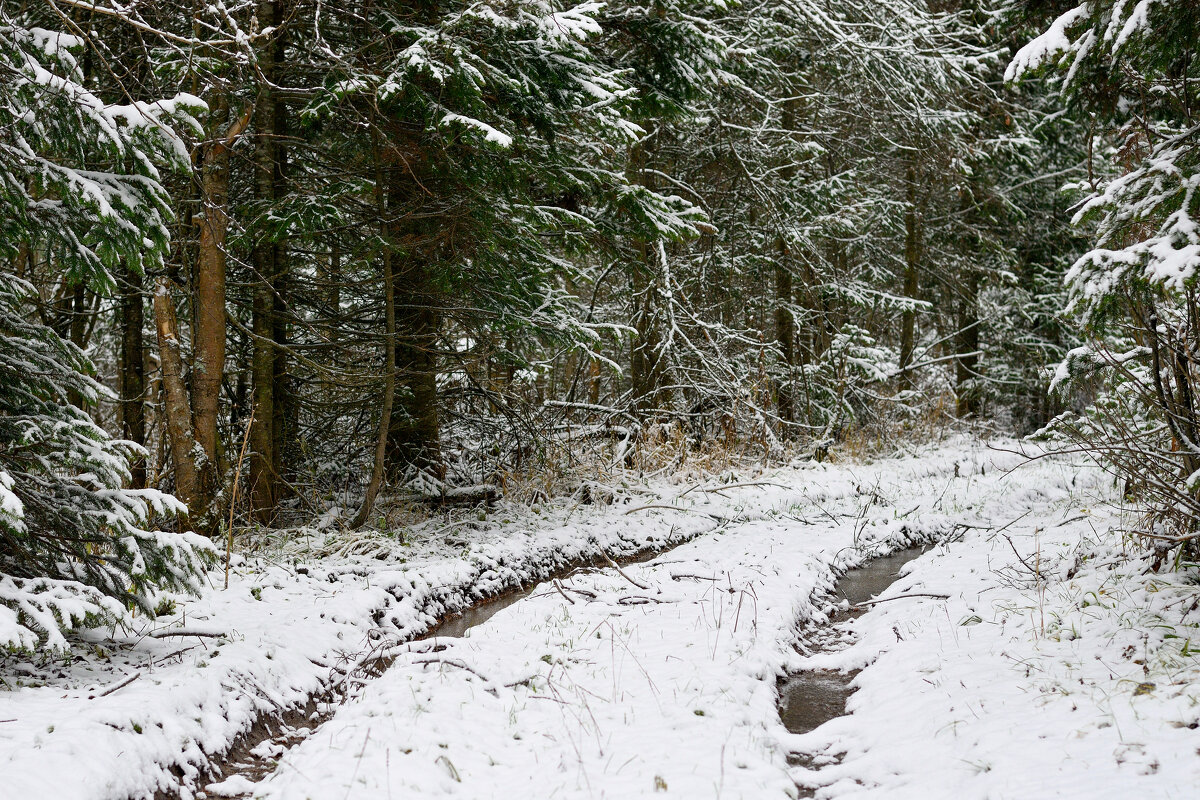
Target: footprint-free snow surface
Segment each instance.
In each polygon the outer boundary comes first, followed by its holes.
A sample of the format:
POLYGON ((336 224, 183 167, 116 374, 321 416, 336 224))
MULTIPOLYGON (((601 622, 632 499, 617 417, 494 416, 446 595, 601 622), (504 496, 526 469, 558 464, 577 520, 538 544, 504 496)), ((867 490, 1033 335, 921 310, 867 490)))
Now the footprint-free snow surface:
MULTIPOLYGON (((1184 573, 1150 573, 1145 562, 1123 558, 1119 516, 1103 505, 1106 480, 1095 470, 1061 460, 1032 461, 973 443, 919 455, 864 464, 803 464, 730 481, 660 487, 648 502, 606 507, 576 525, 593 542, 618 529, 623 541, 668 543, 698 535, 649 561, 612 568, 580 570, 545 584, 460 635, 403 642, 400 628, 370 642, 395 660, 379 675, 357 675, 344 701, 287 748, 268 748, 274 771, 194 776, 196 783, 155 778, 168 794, 269 798, 273 800, 398 800, 410 798, 784 798, 804 795, 825 798, 1192 798, 1200 785, 1198 664, 1192 652, 1198 595, 1184 573), (857 673, 845 714, 800 735, 787 732, 777 706, 781 677, 822 670, 857 673), (920 543, 932 543, 858 618, 837 614, 832 589, 839 574, 873 558, 920 543), (833 616, 839 648, 812 647, 833 616)), ((21 695, 1 696, 0 797, 131 797, 36 770, 57 733, 30 734, 21 695), (42 793, 6 795, 16 784, 42 793)), ((158 751, 138 754, 134 735, 108 769, 170 761, 158 751)), ((560 532, 528 535, 528 541, 570 541, 560 532)), ((41 705, 67 713, 89 700, 41 705)), ((55 743, 60 755, 85 742, 55 743)))

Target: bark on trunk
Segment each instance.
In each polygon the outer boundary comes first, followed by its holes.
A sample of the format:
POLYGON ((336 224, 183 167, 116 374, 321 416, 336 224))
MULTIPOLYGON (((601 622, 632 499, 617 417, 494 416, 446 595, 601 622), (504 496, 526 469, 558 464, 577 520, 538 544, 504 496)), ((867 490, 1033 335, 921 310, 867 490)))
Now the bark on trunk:
MULTIPOLYGON (((253 294, 251 367, 253 386, 254 419, 250 434, 249 494, 253 517, 262 524, 270 524, 282 492, 284 424, 281 411, 287 366, 286 355, 278 346, 287 327, 282 321, 283 299, 284 246, 275 240, 273 231, 261 230, 252 255, 257 281, 253 294)), ((254 111, 254 177, 255 195, 264 208, 273 208, 285 192, 283 162, 287 155, 280 139, 285 133, 286 106, 276 95, 271 84, 275 84, 284 49, 282 3, 264 0, 257 4, 256 14, 261 23, 276 28, 276 34, 266 40, 260 53, 259 66, 266 81, 259 89, 254 111)))
POLYGON ((290 286, 286 246, 279 242, 276 246, 277 268, 272 316, 272 339, 274 343, 272 365, 272 393, 274 418, 272 424, 273 448, 273 469, 276 481, 275 495, 277 502, 289 494, 286 478, 287 466, 290 462, 289 456, 294 454, 298 421, 298 405, 292 388, 287 347, 289 330, 288 317, 289 290, 290 286))
POLYGON ((198 258, 194 299, 194 356, 192 382, 195 437, 208 463, 202 467, 214 475, 219 474, 220 452, 217 420, 225 358, 226 332, 226 238, 228 226, 228 194, 230 174, 230 152, 234 141, 249 122, 249 112, 234 122, 226 132, 205 147, 202 168, 201 201, 202 215, 199 224, 198 258))
POLYGON ((391 474, 399 476, 410 464, 442 478, 443 472, 440 450, 436 382, 437 370, 436 355, 438 320, 435 297, 430 272, 419 257, 409 257, 393 276, 396 296, 396 368, 408 391, 403 406, 404 414, 392 416, 389 433, 387 460, 391 474))
MULTIPOLYGON (((64 297, 64 305, 67 315, 67 331, 69 339, 76 347, 83 348, 84 344, 84 335, 86 328, 86 290, 83 283, 75 283, 64 297)), ((76 407, 84 408, 84 401, 82 395, 73 390, 68 390, 68 402, 76 407)))
POLYGON ((632 294, 636 304, 634 322, 636 334, 631 344, 631 384, 634 409, 642 415, 660 407, 661 370, 659 349, 660 341, 654 321, 654 291, 645 272, 647 247, 645 241, 637 240, 636 245, 640 255, 641 264, 635 264, 632 282, 632 294))
POLYGON ((249 477, 252 511, 257 521, 268 524, 275 504, 274 451, 274 354, 269 342, 273 329, 270 318, 273 302, 269 285, 260 284, 255 291, 253 303, 253 330, 255 337, 253 341, 251 365, 253 384, 254 419, 250 434, 250 456, 249 477))
POLYGON ((196 457, 199 446, 194 436, 192 416, 183 377, 182 356, 175 311, 166 279, 159 279, 154 298, 154 306, 164 400, 163 407, 166 432, 170 442, 175 476, 175 493, 188 507, 190 514, 204 514, 208 503, 202 484, 196 457))
MULTIPOLYGON (((921 251, 920 229, 916 201, 916 176, 914 168, 909 167, 906 174, 907 186, 907 206, 905 214, 905 266, 903 280, 903 293, 905 297, 915 300, 919 299, 919 271, 921 251)), ((911 389, 913 385, 913 375, 911 370, 907 369, 911 364, 915 348, 915 310, 907 309, 902 314, 902 324, 899 363, 900 370, 899 387, 903 390, 911 389)))
MULTIPOLYGON (((385 383, 371 477, 367 486, 362 504, 351 523, 351 528, 361 527, 367 520, 383 482, 391 431, 396 382, 396 331, 397 327, 392 254, 389 246, 383 252, 383 277, 385 316, 385 383)), ((382 171, 377 147, 376 201, 385 238, 387 234, 386 210, 382 192, 382 171)))
POLYGON ((589 389, 588 400, 591 405, 598 405, 600 401, 601 387, 601 370, 600 363, 596 358, 591 358, 589 365, 589 389))
POLYGON ((979 414, 981 400, 979 388, 976 382, 979 358, 977 354, 980 342, 978 310, 978 291, 979 277, 972 270, 962 280, 962 294, 957 321, 958 331, 955 337, 956 365, 956 412, 959 418, 979 414))
MULTIPOLYGON (((660 352, 661 340, 655 321, 655 294, 650 267, 650 242, 637 237, 633 242, 635 254, 631 277, 632 297, 635 305, 633 323, 636 333, 631 343, 630 372, 633 407, 641 416, 670 402, 662 390, 663 365, 660 352)), ((627 178, 633 183, 653 188, 652 183, 645 172, 646 155, 643 144, 631 148, 627 178)))
MULTIPOLYGON (((780 350, 782 374, 777 394, 777 406, 780 419, 786 423, 795 422, 795 401, 796 329, 795 320, 790 307, 794 298, 794 281, 791 269, 789 246, 785 233, 781 230, 777 244, 778 251, 775 266, 775 288, 774 319, 776 340, 780 350)), ((792 98, 784 102, 781 122, 785 131, 792 131, 796 129, 800 103, 798 99, 792 98)), ((790 161, 781 168, 781 178, 789 184, 794 180, 796 173, 795 163, 790 161)), ((792 430, 785 424, 781 430, 785 438, 790 436, 792 430)))
MULTIPOLYGON (((795 418, 794 410, 795 322, 790 308, 793 292, 793 282, 792 275, 785 262, 786 248, 781 241, 779 259, 775 266, 775 303, 774 316, 776 340, 780 350, 782 374, 778 390, 778 412, 780 419, 786 422, 793 422, 795 418)), ((786 437, 790 429, 785 426, 783 432, 786 437)))

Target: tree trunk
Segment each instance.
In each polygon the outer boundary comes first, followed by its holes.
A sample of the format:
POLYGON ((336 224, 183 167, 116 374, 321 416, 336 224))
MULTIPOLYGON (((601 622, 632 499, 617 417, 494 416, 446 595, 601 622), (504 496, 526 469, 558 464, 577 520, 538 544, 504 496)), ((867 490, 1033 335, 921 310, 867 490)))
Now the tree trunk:
POLYGON ((660 381, 659 340, 653 318, 654 307, 653 298, 654 290, 646 274, 646 255, 647 245, 644 240, 638 240, 635 244, 640 255, 640 263, 634 265, 632 280, 632 295, 636 305, 633 323, 636 333, 631 345, 630 361, 631 365, 630 371, 633 406, 641 415, 659 407, 658 389, 660 381))
MULTIPOLYGON (((383 481, 392 429, 392 412, 394 403, 396 380, 396 331, 397 327, 392 252, 390 245, 383 251, 383 277, 385 316, 385 383, 371 477, 365 491, 363 502, 351 523, 351 529, 360 527, 366 522, 383 481)), ((385 239, 389 228, 382 188, 382 156, 376 143, 376 177, 375 198, 385 239)))
POLYGON ((601 387, 601 369, 599 360, 595 358, 589 358, 589 387, 588 402, 593 405, 598 405, 600 401, 601 387))
POLYGON ((272 427, 273 444, 272 449, 273 461, 272 466, 276 482, 275 495, 277 502, 289 493, 285 477, 288 471, 289 456, 294 454, 298 421, 298 407, 289 372, 289 358, 287 349, 289 328, 288 319, 289 311, 288 307, 290 286, 286 246, 279 242, 276 246, 277 271, 274 281, 275 288, 272 315, 272 339, 274 343, 272 365, 272 383, 273 416, 272 427))
MULTIPOLYGON (((916 202, 916 170, 910 166, 906 172, 907 192, 907 205, 905 213, 905 267, 903 275, 903 295, 913 300, 919 299, 919 269, 921 254, 920 230, 916 202)), ((899 363, 900 372, 899 384, 900 390, 910 390, 913 385, 913 372, 907 368, 911 365, 915 347, 915 309, 909 308, 903 311, 899 363)))
MULTIPOLYGON (((794 282, 791 270, 789 245, 782 227, 784 220, 780 220, 781 228, 777 244, 778 251, 775 266, 775 291, 774 312, 775 334, 781 357, 781 376, 777 396, 778 415, 781 421, 787 423, 795 422, 795 377, 796 355, 795 349, 796 331, 795 319, 790 307, 794 298, 794 282)), ((800 109, 800 100, 791 97, 783 103, 781 124, 785 131, 794 131, 797 126, 797 115, 800 109)), ((789 186, 795 178, 797 172, 795 163, 789 160, 781 169, 780 176, 789 186)), ((791 428, 785 424, 781 432, 785 438, 790 436, 791 428)))
MULTIPOLYGON (((142 446, 146 444, 144 340, 143 336, 144 314, 142 292, 143 280, 141 274, 134 269, 124 268, 121 274, 121 292, 119 300, 121 332, 121 340, 119 362, 119 414, 123 437, 142 446)), ((131 487, 138 489, 146 487, 146 464, 144 456, 139 456, 131 462, 131 487)))
POLYGON ((394 285, 396 289, 396 368, 408 391, 403 406, 404 414, 392 416, 388 439, 388 464, 390 473, 398 477, 410 464, 440 478, 444 474, 441 460, 437 411, 436 360, 437 332, 439 321, 431 275, 419 256, 409 256, 394 275, 394 285))
POLYGON ((248 123, 250 113, 248 109, 241 119, 234 121, 222 136, 208 143, 203 150, 200 223, 194 302, 194 353, 192 383, 195 438, 203 452, 205 462, 202 466, 214 483, 221 471, 218 426, 220 396, 225 360, 226 330, 226 238, 228 226, 228 194, 230 174, 230 153, 233 143, 248 123))
MULTIPOLYGON (((794 410, 795 322, 790 306, 793 293, 793 282, 792 275, 785 261, 786 248, 781 238, 779 259, 775 266, 775 301, 774 316, 776 340, 780 350, 782 374, 778 390, 778 415, 783 422, 793 422, 795 418, 794 410)), ((786 437, 789 433, 789 428, 785 425, 783 432, 786 437)))
MULTIPOLYGON (((69 341, 81 350, 84 345, 84 336, 86 328, 87 311, 86 288, 81 281, 71 286, 69 292, 64 295, 64 304, 67 314, 67 330, 69 341)), ((73 390, 68 390, 68 403, 80 408, 84 408, 84 401, 82 395, 73 390)))
MULTIPOLYGON (((269 525, 275 503, 274 450, 274 355, 270 340, 273 330, 271 319, 273 301, 269 285, 263 280, 255 290, 253 302, 253 339, 251 363, 253 391, 254 418, 250 434, 250 454, 249 477, 251 506, 255 520, 269 525)), ((261 270, 262 265, 256 257, 256 263, 261 270)))
MULTIPOLYGON (((633 244, 636 257, 632 265, 631 284, 634 307, 633 325, 636 334, 631 343, 630 372, 633 407, 641 415, 663 406, 667 401, 661 390, 663 369, 661 354, 661 338, 654 318, 656 294, 650 266, 650 244, 645 238, 635 238, 633 244)), ((630 149, 627 176, 631 183, 654 188, 645 171, 646 156, 644 145, 639 144, 630 149)))
POLYGON ((167 281, 160 277, 154 297, 154 306, 164 398, 163 409, 166 433, 170 441, 175 478, 175 493, 188 507, 190 513, 205 513, 208 503, 195 458, 199 447, 194 435, 192 416, 183 379, 183 363, 176 316, 167 281))
POLYGON ((979 275, 971 269, 961 280, 962 295, 957 318, 958 331, 955 336, 956 368, 956 412, 959 417, 971 416, 980 413, 981 395, 977 382, 980 336, 978 306, 978 295, 979 275))
POLYGON ((18 246, 18 251, 15 260, 15 273, 18 278, 24 280, 30 271, 32 259, 32 250, 27 242, 21 241, 18 246))
MULTIPOLYGON (((257 521, 269 525, 282 492, 284 422, 282 408, 286 392, 287 354, 278 346, 286 337, 283 276, 286 260, 283 246, 275 239, 276 231, 261 228, 252 255, 257 280, 253 295, 252 327, 253 331, 251 365, 255 414, 250 436, 249 494, 252 512, 257 521)), ((273 26, 277 33, 266 40, 259 55, 259 67, 265 80, 259 88, 254 113, 254 188, 264 214, 270 213, 285 193, 283 163, 287 153, 281 142, 286 127, 286 105, 276 95, 272 85, 276 82, 285 44, 282 32, 282 3, 260 0, 255 11, 261 24, 273 26)))

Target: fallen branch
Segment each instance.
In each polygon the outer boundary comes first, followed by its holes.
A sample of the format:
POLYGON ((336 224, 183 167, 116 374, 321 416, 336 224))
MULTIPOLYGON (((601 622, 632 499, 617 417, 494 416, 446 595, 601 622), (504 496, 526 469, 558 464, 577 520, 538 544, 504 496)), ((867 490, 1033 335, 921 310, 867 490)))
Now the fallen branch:
POLYGON ((227 632, 217 631, 205 631, 197 630, 177 629, 175 630, 166 630, 154 631, 149 634, 150 638, 160 639, 171 637, 223 638, 228 636, 227 632))
POLYGON ((638 581, 629 576, 602 548, 600 554, 609 564, 613 568, 624 578, 636 587, 645 591, 650 590, 649 586, 638 581))
POLYGON ((640 511, 654 509, 670 510, 690 513, 695 510, 692 509, 662 504, 652 504, 633 508, 623 512, 627 515, 640 511))
POLYGON ((157 658, 151 657, 148 666, 151 670, 156 663, 160 665, 173 658, 179 657, 200 645, 193 645, 181 649, 161 658, 157 658))
POLYGON ((646 596, 631 595, 629 596, 624 596, 618 599, 617 603, 621 605, 638 605, 655 603, 660 604, 664 602, 655 598, 646 596))
POLYGON ((723 517, 719 515, 694 509, 662 504, 651 504, 630 509, 623 513, 627 515, 640 511, 654 509, 669 510, 690 513, 699 513, 709 517, 718 523, 727 524, 732 521, 732 518, 723 517))
POLYGON ((855 604, 855 608, 868 607, 877 604, 895 600, 912 598, 925 597, 946 600, 950 598, 949 595, 930 593, 910 593, 891 597, 871 600, 855 604))
POLYGON ((89 695, 88 699, 94 699, 107 696, 130 684, 136 680, 141 676, 141 672, 135 672, 134 674, 114 685, 97 694, 89 695))
POLYGON ((556 579, 551 583, 558 592, 569 604, 574 605, 575 601, 566 594, 562 587, 557 579, 556 579))
POLYGON ((429 657, 431 658, 415 659, 410 663, 419 664, 431 664, 436 663, 455 667, 471 674, 488 684, 494 686, 494 683, 488 678, 461 660, 448 658, 429 657))
POLYGON ((700 484, 688 489, 677 496, 682 497, 693 491, 699 491, 707 493, 719 493, 725 490, 739 488, 743 488, 759 486, 770 486, 780 488, 789 488, 785 485, 771 482, 762 481, 758 482, 750 482, 731 484, 709 488, 701 488, 700 484))
POLYGON ((539 675, 536 672, 526 677, 509 683, 504 684, 505 688, 514 688, 517 686, 523 685, 532 688, 532 681, 539 675))

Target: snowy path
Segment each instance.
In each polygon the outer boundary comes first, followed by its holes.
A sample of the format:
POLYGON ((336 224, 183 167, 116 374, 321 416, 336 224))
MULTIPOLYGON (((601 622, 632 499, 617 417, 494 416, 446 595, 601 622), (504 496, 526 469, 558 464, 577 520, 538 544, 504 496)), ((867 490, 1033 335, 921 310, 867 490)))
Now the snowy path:
MULTIPOLYGON (((997 590, 995 569, 1019 562, 1007 539, 987 531, 1009 524, 1004 533, 1026 551, 1033 531, 1053 526, 1060 541, 1078 544, 1071 528, 1101 523, 1082 489, 1090 480, 1068 465, 1041 461, 1008 476, 999 467, 1017 463, 1011 457, 974 449, 957 459, 910 459, 857 467, 815 468, 792 474, 806 483, 807 500, 772 504, 772 487, 761 488, 747 503, 774 509, 766 517, 699 538, 643 565, 576 575, 511 606, 461 640, 441 640, 442 650, 412 648, 299 746, 284 754, 274 775, 252 788, 253 796, 278 800, 454 796, 476 798, 625 798, 656 796, 759 798, 796 796, 796 781, 817 787, 824 797, 1057 797, 1029 790, 1027 773, 1015 767, 1009 784, 991 777, 977 750, 1008 747, 1022 741, 1015 719, 1038 715, 1041 701, 1019 665, 1021 647, 1037 647, 1031 636, 1003 642, 1018 655, 1004 655, 986 638, 986 662, 969 642, 980 621, 991 622, 997 610, 981 593, 997 590), (839 571, 877 552, 952 534, 958 543, 938 547, 918 560, 893 593, 946 593, 953 599, 916 598, 881 604, 855 624, 862 640, 845 652, 805 660, 794 651, 797 620, 822 620, 822 597, 839 571), (810 666, 861 667, 871 663, 850 706, 857 712, 801 737, 784 731, 776 709, 776 679, 786 671, 810 666), (945 708, 943 685, 962 665, 978 680, 966 693, 1001 693, 1005 713, 976 718, 977 735, 958 735, 962 712, 945 708), (787 753, 792 749, 813 751, 829 771, 788 768, 787 753)), ((1104 744, 1078 749, 1068 776, 1078 781, 1103 766, 1125 775, 1104 744)), ((693 495, 679 502, 699 512, 716 499, 693 495)), ((1035 742, 1012 752, 1027 757, 1047 749, 1035 742)), ((664 525, 679 512, 648 509, 664 525)), ((1093 780, 1090 797, 1112 796, 1093 780)), ((246 789, 236 778, 216 791, 246 789)))
POLYGON ((1200 641, 1200 596, 1180 573, 1150 573, 1144 561, 1121 558, 1120 518, 1102 505, 1108 482, 1093 469, 1045 459, 1006 473, 1022 458, 961 442, 916 456, 861 464, 802 464, 739 480, 757 485, 713 489, 715 484, 635 485, 614 505, 544 510, 536 521, 504 512, 468 533, 464 524, 401 544, 392 558, 310 560, 295 568, 247 561, 230 587, 182 605, 178 619, 153 623, 224 630, 221 638, 182 642, 133 636, 69 667, 18 665, 0 702, 0 800, 118 800, 199 795, 291 800, 386 800, 443 796, 496 799, 686 797, 764 800, 797 796, 797 787, 835 800, 1037 800, 1041 798, 1193 798, 1200 779, 1200 663, 1190 645, 1200 641), (646 563, 582 573, 541 586, 464 637, 397 646, 395 664, 379 678, 362 682, 332 716, 291 749, 260 747, 268 768, 192 791, 206 766, 260 717, 309 697, 326 685, 338 660, 363 652, 370 631, 409 640, 449 612, 593 556, 675 544, 696 537, 646 563), (912 563, 885 595, 935 594, 880 603, 849 625, 850 648, 805 658, 797 625, 820 626, 830 611, 825 597, 839 573, 880 553, 933 539, 942 542, 912 563), (778 678, 805 668, 860 670, 848 714, 801 736, 784 730, 775 705, 778 678), (801 767, 788 765, 791 752, 808 754, 801 767))

